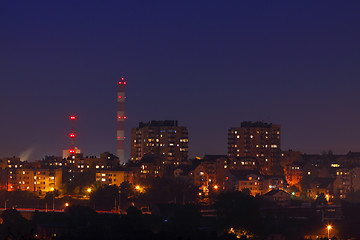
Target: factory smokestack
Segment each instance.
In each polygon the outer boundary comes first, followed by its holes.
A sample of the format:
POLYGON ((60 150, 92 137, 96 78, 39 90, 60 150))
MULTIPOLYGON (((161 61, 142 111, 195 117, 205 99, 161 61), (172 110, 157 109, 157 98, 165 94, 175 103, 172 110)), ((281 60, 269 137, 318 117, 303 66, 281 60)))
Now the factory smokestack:
POLYGON ((124 134, 124 122, 126 118, 125 113, 125 86, 127 83, 124 78, 123 76, 120 81, 118 81, 117 108, 117 155, 119 158, 120 164, 121 164, 125 163, 124 148, 125 135, 124 134))

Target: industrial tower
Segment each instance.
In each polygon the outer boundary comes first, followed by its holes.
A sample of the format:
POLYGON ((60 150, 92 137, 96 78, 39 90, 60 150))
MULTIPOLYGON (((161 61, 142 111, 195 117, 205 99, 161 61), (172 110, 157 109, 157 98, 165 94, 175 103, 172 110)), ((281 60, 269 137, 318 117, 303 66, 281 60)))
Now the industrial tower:
POLYGON ((71 142, 70 148, 69 151, 70 155, 75 155, 76 151, 75 153, 75 136, 76 136, 74 132, 75 132, 75 122, 76 118, 73 114, 71 117, 70 115, 70 118, 72 125, 71 133, 69 135, 71 142))
POLYGON ((76 116, 72 115, 69 118, 71 122, 71 132, 69 133, 70 143, 70 148, 68 149, 63 150, 63 158, 68 158, 69 156, 73 158, 74 158, 76 154, 80 154, 81 152, 81 150, 77 147, 75 145, 75 140, 76 136, 75 131, 75 124, 76 116))
POLYGON ((126 118, 125 113, 125 85, 127 84, 123 76, 119 82, 118 80, 118 84, 117 109, 117 155, 119 158, 120 164, 121 164, 125 163, 124 148, 125 135, 124 134, 124 122, 126 118))

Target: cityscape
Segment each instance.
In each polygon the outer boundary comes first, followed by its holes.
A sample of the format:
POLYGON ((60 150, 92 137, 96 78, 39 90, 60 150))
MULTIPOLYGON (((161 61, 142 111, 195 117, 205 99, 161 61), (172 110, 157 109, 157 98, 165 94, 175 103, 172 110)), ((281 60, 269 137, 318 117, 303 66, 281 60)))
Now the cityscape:
POLYGON ((359 32, 360 17, 352 11, 360 6, 355 0, 345 4, 328 2, 326 6, 321 3, 220 3, 216 2, 182 3, 88 3, 65 3, 4 3, 0 22, 4 27, 3 49, 5 54, 0 59, 3 64, 0 76, 3 91, 1 95, 0 180, 0 239, 195 239, 224 240, 230 239, 277 240, 328 239, 337 240, 360 239, 360 166, 358 95, 359 32))

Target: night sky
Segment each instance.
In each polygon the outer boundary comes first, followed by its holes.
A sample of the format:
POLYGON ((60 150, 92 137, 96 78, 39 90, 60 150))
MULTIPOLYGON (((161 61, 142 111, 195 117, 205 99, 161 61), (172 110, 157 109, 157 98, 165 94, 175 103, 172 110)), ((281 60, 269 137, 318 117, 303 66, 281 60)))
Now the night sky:
POLYGON ((300 150, 306 153, 318 153, 331 149, 336 153, 346 153, 350 150, 360 152, 360 80, 360 1, 148 1, 0 1, 0 157, 23 156, 22 160, 36 160, 48 155, 61 156, 62 150, 70 146, 68 137, 71 127, 68 117, 72 114, 79 116, 76 124, 77 144, 86 155, 98 155, 104 151, 116 152, 116 101, 117 81, 122 75, 127 78, 126 129, 127 136, 126 157, 130 155, 130 128, 136 127, 139 121, 160 120, 177 120, 189 130, 190 157, 227 153, 227 128, 239 126, 242 121, 263 121, 281 124, 282 149, 300 150))

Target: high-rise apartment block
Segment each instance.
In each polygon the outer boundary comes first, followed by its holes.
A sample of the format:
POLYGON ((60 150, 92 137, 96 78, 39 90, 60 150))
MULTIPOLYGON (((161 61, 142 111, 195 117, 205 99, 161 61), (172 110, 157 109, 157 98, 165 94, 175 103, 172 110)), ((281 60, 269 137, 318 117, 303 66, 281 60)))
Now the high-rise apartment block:
POLYGON ((136 161, 141 160, 144 155, 151 154, 161 156, 165 164, 177 164, 188 159, 188 132, 187 128, 183 126, 178 126, 178 121, 168 120, 164 121, 152 121, 145 123, 140 122, 138 128, 132 128, 131 133, 131 160, 136 161))
POLYGON ((228 154, 229 158, 233 160, 237 157, 245 157, 249 156, 254 157, 258 160, 260 167, 261 172, 266 174, 270 173, 271 167, 272 166, 279 164, 280 154, 281 154, 280 145, 280 125, 270 124, 272 123, 256 122, 242 122, 240 127, 233 127, 228 130, 228 154))

